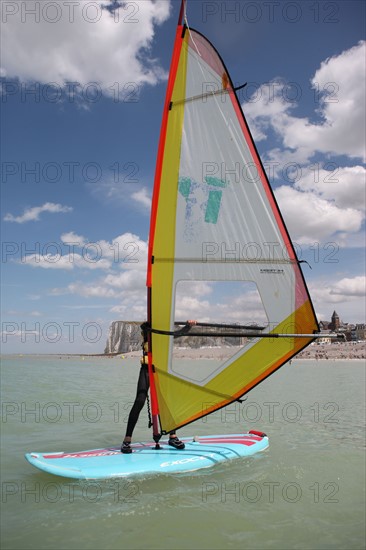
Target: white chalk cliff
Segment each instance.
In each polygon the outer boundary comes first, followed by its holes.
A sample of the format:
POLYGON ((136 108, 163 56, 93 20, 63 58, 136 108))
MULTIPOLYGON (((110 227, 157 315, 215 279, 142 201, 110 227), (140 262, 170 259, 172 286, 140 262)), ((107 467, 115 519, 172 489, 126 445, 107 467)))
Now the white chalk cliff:
POLYGON ((140 326, 142 322, 128 321, 113 321, 109 330, 109 334, 104 352, 105 354, 120 353, 125 353, 142 349, 141 348, 142 340, 140 326))

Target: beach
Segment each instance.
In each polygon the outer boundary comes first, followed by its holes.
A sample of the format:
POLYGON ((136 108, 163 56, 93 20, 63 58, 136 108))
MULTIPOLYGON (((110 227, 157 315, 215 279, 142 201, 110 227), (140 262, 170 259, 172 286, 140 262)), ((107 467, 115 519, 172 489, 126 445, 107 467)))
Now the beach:
POLYGON ((297 355, 297 359, 335 360, 340 360, 345 359, 350 360, 354 359, 365 360, 366 356, 366 342, 336 342, 338 343, 326 344, 313 344, 309 346, 297 355))
MULTIPOLYGON (((366 356, 366 341, 362 342, 339 342, 328 344, 317 344, 316 342, 310 345, 297 355, 295 359, 322 360, 333 360, 333 361, 345 359, 350 360, 365 360, 366 356)), ((174 357, 178 359, 186 359, 190 360, 203 359, 223 360, 232 356, 240 350, 241 346, 217 346, 215 347, 187 348, 188 347, 180 348, 178 347, 174 348, 174 357)), ((127 353, 120 354, 127 358, 138 358, 142 355, 140 351, 135 351, 127 353)))

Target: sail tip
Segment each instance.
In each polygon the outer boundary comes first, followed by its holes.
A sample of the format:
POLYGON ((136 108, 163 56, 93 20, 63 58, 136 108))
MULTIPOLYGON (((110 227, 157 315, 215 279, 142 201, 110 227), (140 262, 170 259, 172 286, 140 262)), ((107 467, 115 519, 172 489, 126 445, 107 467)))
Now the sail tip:
POLYGON ((181 4, 179 16, 178 21, 178 26, 180 26, 183 24, 186 14, 186 0, 181 0, 181 4))

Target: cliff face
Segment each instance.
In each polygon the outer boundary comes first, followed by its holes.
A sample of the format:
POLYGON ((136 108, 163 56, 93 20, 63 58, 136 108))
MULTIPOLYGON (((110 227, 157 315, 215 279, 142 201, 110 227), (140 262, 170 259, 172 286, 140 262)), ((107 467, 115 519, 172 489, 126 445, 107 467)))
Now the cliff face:
MULTIPOLYGON (((196 337, 182 336, 184 337, 177 338, 174 342, 174 348, 191 348, 195 349, 205 347, 227 347, 243 345, 245 339, 238 337, 214 337, 204 336, 196 337)), ((206 332, 213 332, 218 329, 205 328, 206 332)))
POLYGON ((142 342, 140 326, 142 322, 115 321, 110 325, 109 335, 106 343, 106 347, 104 353, 108 354, 113 353, 125 353, 133 351, 140 350, 142 342))
MULTIPOLYGON (((142 343, 141 331, 140 326, 142 322, 115 321, 111 324, 104 354, 119 353, 125 353, 140 350, 142 343)), ((197 337, 191 338, 188 336, 184 336, 174 340, 174 347, 191 348, 198 348, 206 346, 214 347, 219 346, 234 346, 243 345, 244 342, 242 338, 230 337, 197 337)), ((207 332, 215 331, 217 329, 206 329, 204 330, 207 332)))

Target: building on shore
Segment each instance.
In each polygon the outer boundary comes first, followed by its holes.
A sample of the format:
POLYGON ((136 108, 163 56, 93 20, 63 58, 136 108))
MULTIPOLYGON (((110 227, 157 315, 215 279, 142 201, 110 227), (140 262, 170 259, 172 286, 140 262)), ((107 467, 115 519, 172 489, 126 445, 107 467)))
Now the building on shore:
POLYGON ((363 324, 356 324, 355 329, 356 340, 366 340, 366 326, 363 322, 363 324))
MULTIPOLYGON (((324 337, 329 339, 330 333, 344 335, 345 340, 352 342, 366 340, 366 324, 354 324, 342 322, 339 316, 336 311, 334 311, 331 318, 331 321, 320 321, 319 326, 320 324, 321 333, 324 334, 324 337)), ((331 341, 336 342, 336 339, 331 341)))
POLYGON ((334 331, 338 331, 340 329, 341 323, 340 319, 335 310, 332 315, 331 322, 329 326, 330 329, 334 331))

